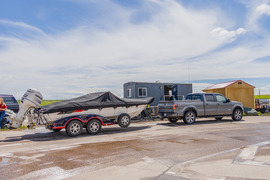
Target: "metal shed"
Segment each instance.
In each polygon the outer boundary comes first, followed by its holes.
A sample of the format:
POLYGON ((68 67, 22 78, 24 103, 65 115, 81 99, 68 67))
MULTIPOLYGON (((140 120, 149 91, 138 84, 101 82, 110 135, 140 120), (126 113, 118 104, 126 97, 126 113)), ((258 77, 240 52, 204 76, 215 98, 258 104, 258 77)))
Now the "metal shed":
POLYGON ((235 80, 233 81, 232 81, 216 84, 207 88, 202 91, 212 93, 218 93, 222 94, 228 98, 234 101, 237 101, 242 102, 244 107, 253 109, 255 108, 254 89, 255 87, 241 80, 235 80))
POLYGON ((152 101, 151 106, 156 106, 160 100, 164 100, 164 98, 170 98, 172 95, 175 99, 179 100, 183 99, 188 93, 192 93, 192 84, 176 83, 172 83, 152 82, 128 82, 123 85, 124 93, 124 98, 138 98, 149 97, 153 97, 155 98, 153 102, 152 101))

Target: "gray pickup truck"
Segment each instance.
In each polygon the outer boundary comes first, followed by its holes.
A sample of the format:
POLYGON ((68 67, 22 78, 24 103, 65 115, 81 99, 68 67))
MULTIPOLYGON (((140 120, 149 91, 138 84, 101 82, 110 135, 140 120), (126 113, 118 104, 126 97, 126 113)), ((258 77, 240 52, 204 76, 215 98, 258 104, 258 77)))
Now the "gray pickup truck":
POLYGON ((184 123, 189 124, 193 124, 197 117, 214 117, 218 120, 223 118, 225 116, 231 116, 233 120, 238 121, 242 120, 243 110, 243 106, 241 102, 231 101, 224 96, 220 94, 216 93, 191 93, 193 94, 188 94, 184 100, 160 101, 158 105, 160 114, 162 119, 167 117, 170 122, 176 122, 180 119, 183 119, 184 123))

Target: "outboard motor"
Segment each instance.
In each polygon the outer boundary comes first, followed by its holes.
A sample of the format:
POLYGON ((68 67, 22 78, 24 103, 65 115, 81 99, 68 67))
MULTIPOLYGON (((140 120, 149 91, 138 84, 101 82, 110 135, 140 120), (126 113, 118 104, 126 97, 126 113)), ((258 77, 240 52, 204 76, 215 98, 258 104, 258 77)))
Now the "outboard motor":
POLYGON ((19 105, 19 111, 16 115, 16 116, 8 118, 11 120, 11 127, 15 128, 19 128, 24 120, 27 112, 32 108, 39 108, 41 103, 43 99, 43 98, 40 92, 35 89, 28 89, 26 93, 23 96, 19 105))

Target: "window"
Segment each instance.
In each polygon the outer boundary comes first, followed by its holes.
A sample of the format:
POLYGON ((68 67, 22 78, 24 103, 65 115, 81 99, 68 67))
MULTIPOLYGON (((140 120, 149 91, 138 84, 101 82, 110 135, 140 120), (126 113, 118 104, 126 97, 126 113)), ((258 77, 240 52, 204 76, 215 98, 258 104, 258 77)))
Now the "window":
POLYGON ((147 97, 147 88, 138 88, 138 96, 141 97, 147 97))
POLYGON ((196 94, 191 94, 193 95, 188 95, 186 98, 186 100, 192 100, 199 101, 197 100, 202 101, 201 96, 202 95, 196 94))
POLYGON ((216 95, 216 98, 218 102, 226 102, 227 99, 223 96, 221 95, 216 95))
POLYGON ((196 100, 199 101, 197 100, 201 101, 201 95, 195 94, 194 96, 193 94, 192 100, 196 100))
POLYGON ((129 89, 131 88, 127 89, 127 97, 131 97, 131 89, 129 89))
POLYGON ((206 101, 210 102, 214 102, 215 101, 214 96, 213 94, 205 94, 206 101))
POLYGON ((5 103, 17 103, 15 98, 11 97, 3 97, 5 103))
POLYGON ((192 100, 192 95, 188 95, 188 97, 187 95, 185 99, 188 100, 192 100))

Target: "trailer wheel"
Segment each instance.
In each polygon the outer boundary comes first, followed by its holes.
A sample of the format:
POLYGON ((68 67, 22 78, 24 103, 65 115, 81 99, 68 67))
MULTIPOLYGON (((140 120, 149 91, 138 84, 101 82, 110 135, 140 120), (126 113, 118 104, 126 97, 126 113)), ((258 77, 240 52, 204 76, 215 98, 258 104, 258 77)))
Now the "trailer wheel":
POLYGON ((187 111, 184 116, 183 119, 184 123, 187 124, 193 124, 194 123, 196 119, 196 115, 194 111, 187 111))
POLYGON ((118 118, 118 125, 122 128, 126 128, 130 125, 131 121, 131 119, 129 115, 124 113, 122 114, 120 114, 118 118))
POLYGON ((175 123, 179 120, 176 118, 168 118, 168 122, 169 120, 171 123, 175 123))
POLYGON ((242 119, 243 113, 241 109, 237 108, 233 111, 233 114, 232 119, 235 121, 240 121, 242 119))
POLYGON ((99 120, 95 119, 90 121, 89 121, 87 125, 86 129, 88 133, 88 134, 93 135, 94 135, 98 134, 101 130, 101 124, 99 120))
POLYGON ((77 120, 73 120, 69 122, 66 128, 66 132, 69 136, 73 137, 77 136, 81 134, 83 129, 83 126, 81 122, 77 120))

